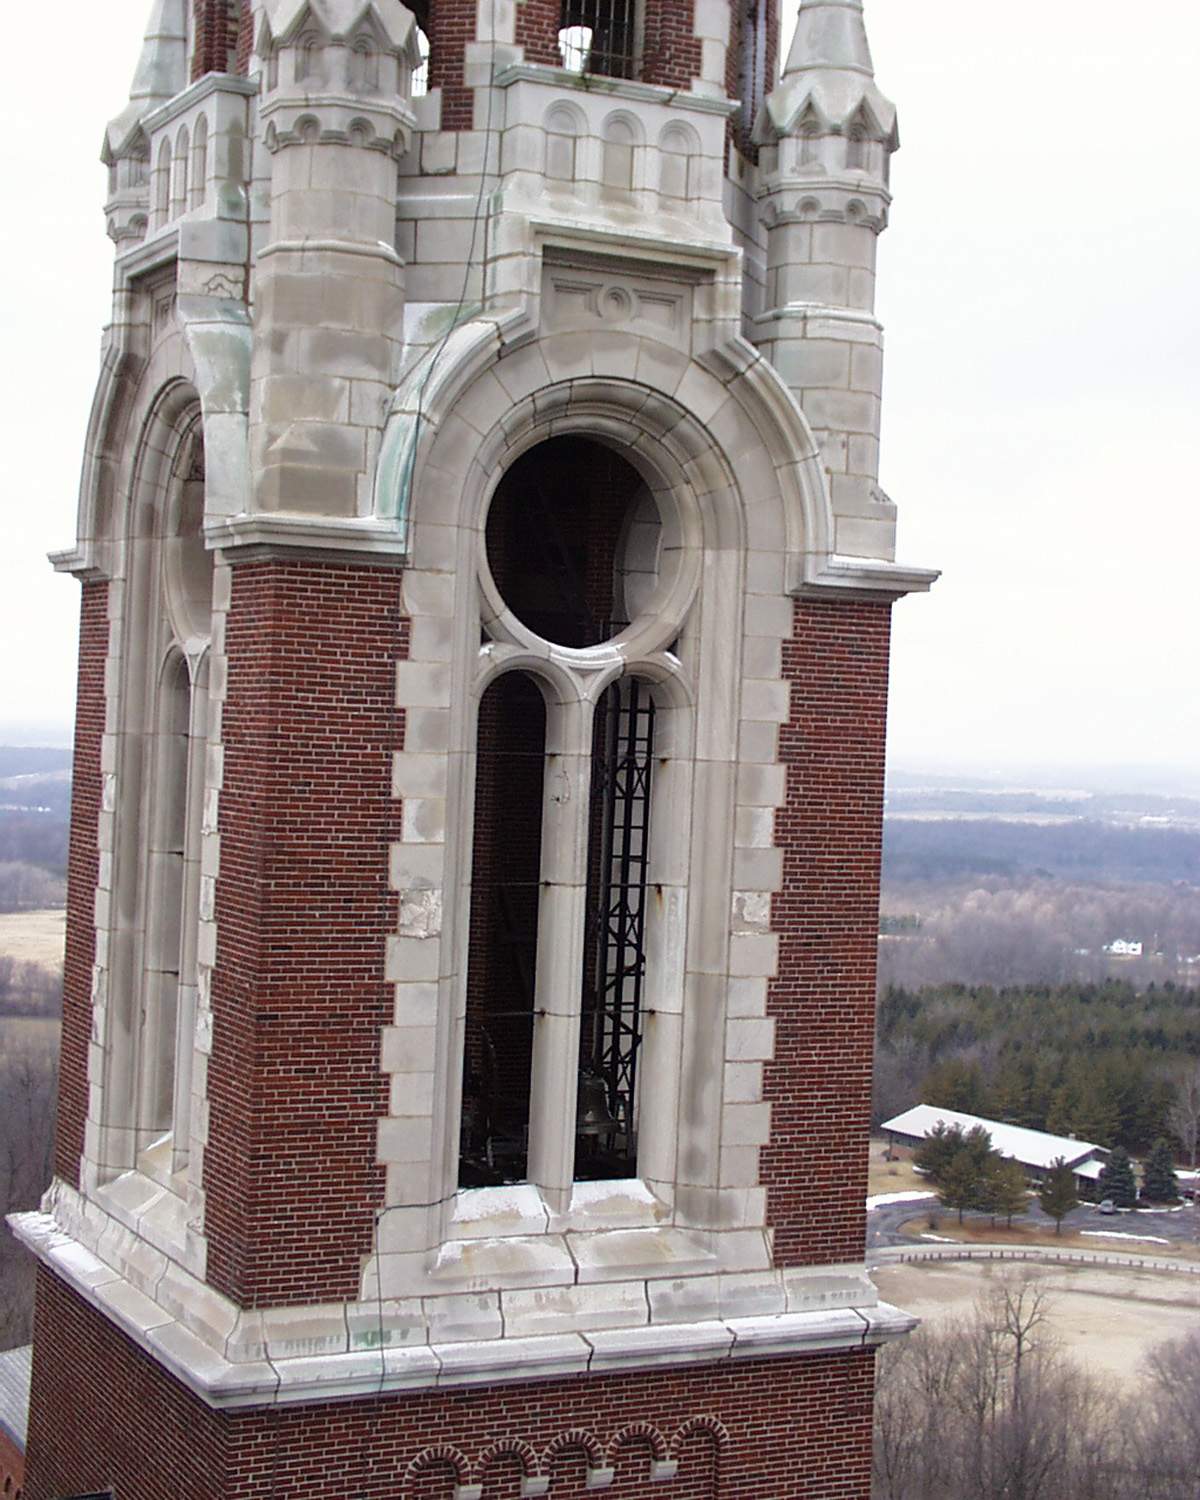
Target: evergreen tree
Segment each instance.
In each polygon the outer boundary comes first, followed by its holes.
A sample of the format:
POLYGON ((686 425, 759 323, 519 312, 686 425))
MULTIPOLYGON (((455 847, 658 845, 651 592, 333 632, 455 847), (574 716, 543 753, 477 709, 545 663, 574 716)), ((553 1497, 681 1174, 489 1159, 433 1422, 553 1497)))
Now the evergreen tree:
POLYGON ((1145 1164, 1143 1172, 1142 1196, 1149 1201, 1158 1203, 1173 1202, 1179 1198, 1179 1190, 1174 1168, 1174 1159, 1172 1150, 1166 1139, 1158 1138, 1145 1164))
POLYGON ((1043 1212, 1055 1220, 1057 1235, 1061 1234, 1061 1220, 1080 1205, 1073 1172, 1061 1157, 1055 1160, 1048 1175, 1043 1181, 1038 1192, 1039 1204, 1043 1212))
POLYGON ((935 1184, 939 1183, 954 1158, 966 1149, 970 1149, 974 1158, 978 1158, 978 1136, 982 1135, 986 1144, 990 1146, 990 1139, 978 1126, 965 1133, 960 1125, 948 1126, 940 1120, 928 1134, 914 1153, 914 1165, 927 1175, 935 1184))
POLYGON ((957 1211, 959 1224, 963 1222, 964 1209, 977 1206, 982 1176, 980 1166, 969 1150, 961 1149, 953 1158, 943 1172, 939 1184, 938 1196, 944 1207, 957 1211))
POLYGON ((1137 1190, 1132 1164, 1128 1154, 1121 1146, 1112 1150, 1108 1161, 1100 1173, 1099 1182, 1100 1199, 1111 1199, 1116 1206, 1130 1208, 1136 1204, 1137 1190))
POLYGON ((996 1217, 1003 1215, 1006 1219, 1007 1226, 1011 1228, 1013 1215, 1025 1212, 1028 1206, 1028 1198, 1024 1171, 1019 1162, 993 1154, 989 1160, 984 1179, 983 1205, 991 1215, 994 1225, 996 1217))
POLYGON ((914 1150, 913 1165, 937 1185, 950 1162, 962 1147, 962 1132, 960 1127, 949 1128, 940 1120, 914 1150))

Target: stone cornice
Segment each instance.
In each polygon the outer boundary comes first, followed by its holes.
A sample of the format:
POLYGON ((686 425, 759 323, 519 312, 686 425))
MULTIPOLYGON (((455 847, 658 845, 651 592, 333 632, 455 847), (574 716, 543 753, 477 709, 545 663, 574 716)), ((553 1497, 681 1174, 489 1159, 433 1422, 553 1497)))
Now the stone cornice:
MULTIPOLYGON (((260 1328, 258 1343, 241 1343, 242 1361, 228 1357, 239 1350, 232 1334, 220 1350, 183 1325, 173 1314, 62 1231, 48 1213, 13 1214, 8 1221, 16 1236, 46 1267, 212 1408, 228 1409, 374 1396, 390 1391, 421 1390, 637 1371, 670 1365, 711 1364, 728 1360, 796 1357, 829 1350, 876 1346, 909 1333, 918 1320, 884 1303, 757 1316, 728 1317, 516 1338, 510 1337, 414 1344, 388 1344, 381 1309, 377 1336, 373 1338, 367 1308, 359 1312, 357 1348, 323 1349, 321 1338, 294 1338, 294 1352, 271 1354, 260 1328)), ((298 1335, 306 1326, 305 1309, 295 1309, 298 1335)), ((271 1315, 247 1310, 240 1317, 254 1321, 271 1315)))
POLYGON ((141 118, 141 126, 148 133, 158 130, 215 93, 234 94, 253 98, 259 94, 259 82, 257 77, 252 78, 223 74, 207 74, 174 97, 141 118))
POLYGON ((676 110, 731 116, 740 108, 738 102, 727 98, 702 95, 658 85, 591 74, 577 73, 566 69, 527 63, 515 63, 504 67, 495 74, 495 86, 502 88, 514 83, 524 81, 550 86, 556 89, 603 94, 617 99, 668 106, 676 110))
POLYGON ((46 555, 55 573, 77 577, 82 583, 103 580, 108 577, 107 572, 97 564, 92 556, 90 547, 77 546, 51 552, 46 555))
POLYGON ((329 560, 355 561, 399 568, 407 562, 407 545, 403 531, 392 521, 376 517, 342 518, 263 512, 210 520, 205 528, 206 546, 224 551, 227 561, 239 562, 270 556, 304 556, 329 560))
POLYGON ((794 597, 809 598, 839 597, 873 601, 889 602, 911 593, 928 592, 940 576, 940 570, 920 568, 885 560, 828 553, 816 554, 809 553, 792 560, 792 575, 788 581, 789 591, 794 597))

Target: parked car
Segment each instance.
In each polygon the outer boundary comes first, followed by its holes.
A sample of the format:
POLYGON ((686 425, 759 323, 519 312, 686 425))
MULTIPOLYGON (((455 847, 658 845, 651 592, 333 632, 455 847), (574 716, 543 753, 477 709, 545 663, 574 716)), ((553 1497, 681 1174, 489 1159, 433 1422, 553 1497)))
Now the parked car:
POLYGON ((1098 1205, 1098 1210, 1101 1214, 1110 1215, 1115 1215, 1118 1211, 1114 1201, 1110 1198, 1104 1198, 1098 1205))

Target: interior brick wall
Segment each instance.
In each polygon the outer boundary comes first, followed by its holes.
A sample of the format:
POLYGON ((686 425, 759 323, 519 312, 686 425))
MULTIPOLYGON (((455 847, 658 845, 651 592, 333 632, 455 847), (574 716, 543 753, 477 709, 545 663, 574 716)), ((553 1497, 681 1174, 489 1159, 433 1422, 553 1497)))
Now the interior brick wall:
POLYGON ((702 43, 694 34, 695 17, 693 0, 647 0, 643 25, 643 65, 641 75, 643 82, 688 90, 693 79, 700 76, 702 62, 702 43))
POLYGON ((780 730, 780 757, 786 767, 786 799, 777 816, 777 841, 784 851, 783 888, 772 900, 772 923, 781 940, 778 976, 768 989, 768 1013, 776 1024, 775 1059, 764 1068, 764 1097, 772 1106, 772 1138, 760 1155, 777 1265, 794 1266, 858 1260, 864 1254, 866 1181, 874 1024, 890 614, 888 604, 797 600, 792 638, 784 643, 783 670, 791 686, 791 718, 780 730))
POLYGON ((463 69, 466 45, 475 39, 477 10, 475 0, 430 0, 428 15, 429 65, 429 87, 442 89, 441 128, 447 131, 468 130, 472 128, 473 92, 464 82, 463 69))
MULTIPOLYGON (((466 130, 472 128, 473 91, 463 82, 463 61, 466 44, 475 39, 477 10, 474 0, 431 0, 429 14, 430 88, 442 88, 441 126, 445 130, 466 130)), ((647 0, 643 23, 641 79, 650 83, 685 89, 701 74, 702 46, 694 34, 694 0, 647 0)), ((561 0, 516 0, 515 39, 528 62, 558 66, 562 65, 557 40, 562 14, 561 0)))
POLYGON ((294 1500, 319 1490, 325 1500, 453 1500, 456 1484, 480 1483, 485 1500, 517 1500, 523 1469, 538 1462, 551 1480, 550 1500, 585 1500, 589 1465, 617 1471, 605 1495, 616 1500, 869 1500, 873 1355, 861 1348, 789 1359, 661 1368, 639 1373, 390 1396, 368 1400, 215 1413, 183 1389, 101 1316, 42 1269, 39 1282, 33 1404, 28 1452, 27 1500, 112 1488, 121 1500, 294 1500), (679 1474, 667 1483, 649 1478, 652 1459, 677 1458, 679 1474))
POLYGON ((55 1173, 77 1188, 88 1104, 88 1050, 92 1029, 92 972, 95 956, 94 900, 98 876, 98 820, 102 801, 101 744, 105 722, 105 662, 108 650, 108 582, 92 581, 82 585, 68 872, 58 1113, 55 1149, 55 1173))
POLYGON ((210 1124, 204 1161, 210 1281, 242 1305, 289 1304, 354 1297, 383 1189, 383 1169, 376 1164, 376 1121, 387 1113, 387 1080, 380 1070, 379 1033, 393 1018, 393 994, 384 972, 386 935, 398 926, 397 896, 388 889, 389 845, 400 837, 400 803, 390 795, 392 754, 402 743, 403 715, 395 706, 395 663, 407 653, 407 622, 400 613, 399 574, 388 568, 336 563, 259 561, 236 566, 226 633, 228 676, 223 718, 224 772, 220 803, 220 878, 217 883, 217 950, 212 984, 213 1050, 209 1068, 210 1124))
POLYGON ((251 21, 249 0, 194 0, 194 40, 190 77, 195 81, 210 72, 245 72, 252 44, 250 33, 251 21))

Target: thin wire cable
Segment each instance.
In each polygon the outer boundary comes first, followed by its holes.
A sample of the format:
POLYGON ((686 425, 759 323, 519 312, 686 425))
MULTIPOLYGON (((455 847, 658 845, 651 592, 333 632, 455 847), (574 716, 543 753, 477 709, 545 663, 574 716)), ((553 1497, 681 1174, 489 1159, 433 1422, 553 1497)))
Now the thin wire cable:
MULTIPOLYGON (((472 218, 471 235, 459 298, 445 331, 434 348, 419 386, 412 439, 401 487, 398 514, 407 515, 411 500, 412 482, 415 471, 417 453, 424 416, 425 395, 433 374, 466 305, 479 231, 483 226, 486 246, 490 208, 484 213, 493 140, 493 114, 495 94, 496 28, 496 0, 491 0, 489 13, 490 49, 486 106, 483 133, 483 159, 481 163, 480 181, 472 218)), ((486 252, 480 263, 480 310, 487 305, 486 269, 486 252)))

